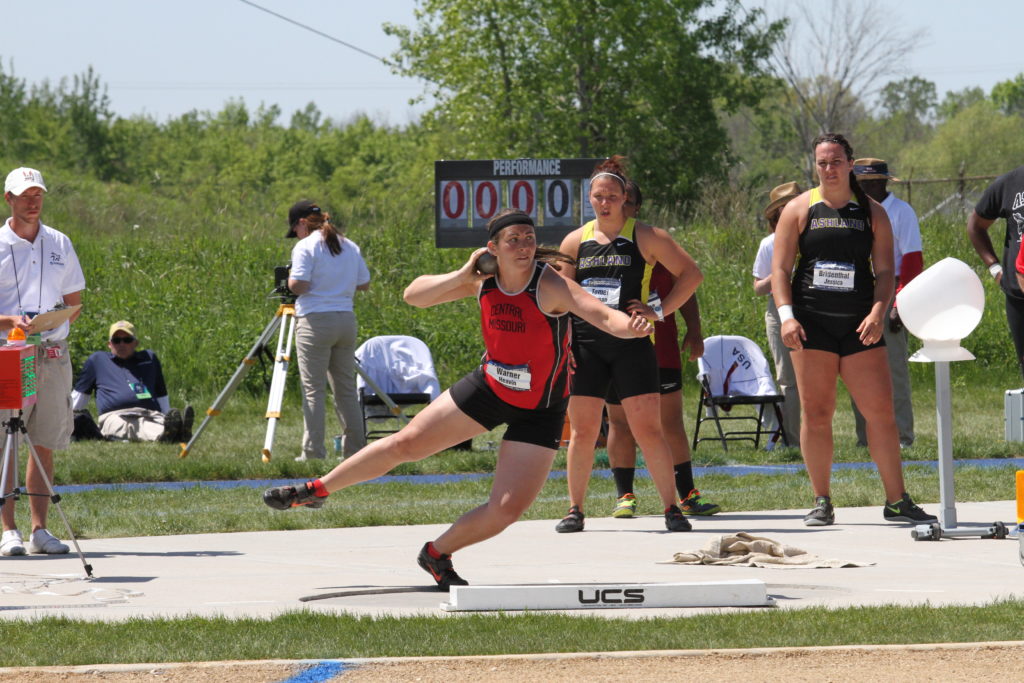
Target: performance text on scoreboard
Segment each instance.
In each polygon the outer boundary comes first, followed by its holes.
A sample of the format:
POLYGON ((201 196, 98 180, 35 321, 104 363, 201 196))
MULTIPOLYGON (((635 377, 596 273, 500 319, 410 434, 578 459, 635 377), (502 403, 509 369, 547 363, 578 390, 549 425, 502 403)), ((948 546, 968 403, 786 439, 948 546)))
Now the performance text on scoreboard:
POLYGON ((595 217, 588 198, 591 172, 602 159, 508 159, 435 161, 435 246, 440 247, 476 247, 486 245, 488 237, 486 226, 490 219, 504 208, 516 208, 530 215, 537 226, 538 243, 557 247, 566 234, 595 217))

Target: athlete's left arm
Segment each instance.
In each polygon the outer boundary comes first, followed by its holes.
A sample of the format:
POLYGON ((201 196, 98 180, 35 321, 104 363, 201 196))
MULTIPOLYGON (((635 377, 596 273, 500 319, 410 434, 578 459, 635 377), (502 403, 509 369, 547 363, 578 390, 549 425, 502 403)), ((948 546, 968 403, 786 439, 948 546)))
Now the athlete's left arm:
POLYGON ((543 310, 555 315, 570 312, 609 334, 622 338, 645 337, 653 332, 653 325, 637 312, 629 315, 605 305, 574 281, 564 278, 551 268, 547 268, 542 275, 538 290, 538 302, 543 310))
POLYGON ((695 293, 680 307, 679 312, 686 325, 686 332, 681 343, 681 350, 684 354, 688 351, 689 355, 685 357, 690 361, 694 361, 703 355, 704 349, 699 307, 695 293))
POLYGON ((894 258, 892 229, 887 213, 876 201, 870 200, 873 236, 872 253, 872 268, 875 276, 874 299, 870 313, 857 328, 862 342, 866 345, 874 344, 881 338, 883 330, 883 318, 893 296, 895 278, 894 273, 894 258))
POLYGON ((647 263, 660 262, 676 279, 671 291, 662 299, 663 315, 667 316, 672 314, 691 298, 703 279, 703 275, 695 261, 665 230, 644 224, 638 223, 636 228, 639 247, 647 263))

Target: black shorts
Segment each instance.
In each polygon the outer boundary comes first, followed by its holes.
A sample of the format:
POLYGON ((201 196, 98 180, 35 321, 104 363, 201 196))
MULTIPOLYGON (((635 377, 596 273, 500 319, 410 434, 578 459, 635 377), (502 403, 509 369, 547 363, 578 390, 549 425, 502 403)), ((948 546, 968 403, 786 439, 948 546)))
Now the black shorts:
POLYGON ((803 342, 803 348, 824 351, 844 357, 868 350, 885 346, 883 336, 873 345, 865 345, 861 342, 857 328, 867 314, 863 316, 831 316, 816 314, 803 310, 795 312, 796 318, 803 328, 806 338, 803 342))
POLYGON ((450 387, 449 392, 457 407, 468 416, 489 431, 502 424, 508 424, 503 440, 522 442, 556 450, 560 444, 564 425, 567 402, 563 401, 556 407, 544 409, 526 409, 510 405, 495 394, 486 383, 481 370, 477 368, 450 387))
MULTIPOLYGON (((681 390, 682 386, 682 372, 681 368, 659 368, 659 393, 662 395, 670 394, 681 390)), ((605 398, 606 403, 613 405, 620 405, 621 401, 613 385, 609 389, 605 398)))
POLYGON ((614 339, 573 344, 575 370, 572 379, 572 395, 604 398, 612 386, 621 399, 645 394, 659 393, 659 372, 654 347, 648 338, 626 339, 614 339))

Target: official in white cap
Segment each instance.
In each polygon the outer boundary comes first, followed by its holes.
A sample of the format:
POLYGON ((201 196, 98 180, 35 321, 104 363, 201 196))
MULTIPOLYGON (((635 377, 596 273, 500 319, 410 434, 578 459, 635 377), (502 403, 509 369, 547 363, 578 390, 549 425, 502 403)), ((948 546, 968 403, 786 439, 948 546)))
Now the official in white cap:
MULTIPOLYGON (((41 173, 33 168, 19 167, 10 172, 5 179, 4 196, 12 214, 0 228, 0 280, 6 284, 0 288, 0 335, 5 340, 13 328, 28 332, 30 320, 40 313, 81 303, 81 293, 85 286, 85 279, 72 243, 66 235, 42 223, 40 219, 46 187, 41 173)), ((72 376, 66 340, 70 321, 42 333, 36 347, 38 362, 37 376, 38 386, 36 403, 24 409, 22 416, 31 442, 35 447, 46 476, 53 481, 53 451, 67 448, 74 427, 69 398, 72 376)), ((29 498, 31 533, 27 544, 15 524, 15 501, 9 498, 2 507, 3 534, 0 538, 0 555, 49 554, 67 553, 69 548, 46 530, 49 496, 34 495, 29 498)), ((44 478, 33 458, 29 458, 26 473, 26 489, 30 492, 46 492, 44 478)), ((5 411, 4 420, 11 414, 5 411)))

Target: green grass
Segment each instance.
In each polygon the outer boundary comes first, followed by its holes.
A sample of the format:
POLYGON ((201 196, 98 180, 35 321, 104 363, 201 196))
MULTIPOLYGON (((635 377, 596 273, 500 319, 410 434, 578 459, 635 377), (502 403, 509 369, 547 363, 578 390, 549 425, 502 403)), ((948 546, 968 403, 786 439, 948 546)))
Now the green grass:
MULTIPOLYGON (((55 483, 64 484, 288 478, 299 478, 322 474, 329 463, 295 463, 301 437, 301 414, 298 397, 287 393, 276 433, 274 456, 270 463, 262 463, 260 455, 266 430, 265 409, 266 395, 252 395, 240 390, 227 403, 222 414, 212 419, 187 457, 181 459, 176 445, 79 442, 57 456, 55 483)), ((968 363, 952 364, 953 436, 954 457, 959 460, 1020 457, 1024 454, 1024 444, 1003 441, 1003 391, 1020 383, 1016 377, 995 376, 968 363)), ((501 429, 475 438, 473 452, 450 451, 444 455, 400 466, 394 473, 402 474, 494 471, 494 446, 500 441, 501 429)), ((913 447, 903 452, 904 460, 935 460, 937 449, 933 378, 915 371, 914 401, 917 439, 913 447)), ((802 459, 796 449, 780 449, 770 453, 735 444, 725 453, 716 442, 704 442, 693 454, 697 465, 799 463, 802 459)), ((868 462, 868 450, 855 447, 853 421, 845 391, 840 388, 834 425, 835 457, 836 462, 868 462)), ((692 432, 695 413, 696 390, 692 382, 685 383, 685 415, 686 428, 692 432)), ((565 468, 564 450, 556 456, 555 469, 565 468)), ((933 366, 914 364, 914 370, 931 371, 933 366)), ((209 403, 196 403, 201 417, 209 403)), ((336 428, 331 417, 328 430, 336 428)), ((713 426, 706 423, 705 436, 713 426)))
POLYGON ((182 619, 136 619, 114 623, 90 622, 64 618, 44 618, 24 623, 0 622, 0 666, 80 665, 84 664, 185 661, 479 655, 563 652, 603 652, 636 650, 707 649, 835 645, 1004 641, 1020 638, 1019 619, 1024 600, 1004 600, 985 607, 868 607, 841 609, 763 610, 740 613, 710 613, 691 618, 612 619, 535 613, 522 615, 461 615, 457 617, 362 617, 299 611, 269 619, 186 618, 182 619))

